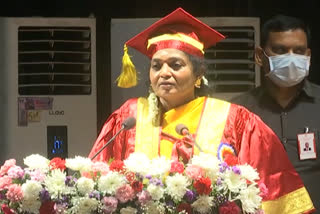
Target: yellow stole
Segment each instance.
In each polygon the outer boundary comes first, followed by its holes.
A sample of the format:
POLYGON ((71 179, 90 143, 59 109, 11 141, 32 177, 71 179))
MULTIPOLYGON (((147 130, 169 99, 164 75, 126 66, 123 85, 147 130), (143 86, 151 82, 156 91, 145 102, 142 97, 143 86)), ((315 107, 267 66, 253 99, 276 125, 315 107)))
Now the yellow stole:
MULTIPOLYGON (((184 105, 174 109, 172 109, 162 115, 162 123, 160 128, 152 125, 151 121, 148 120, 148 101, 144 98, 139 98, 138 100, 136 130, 135 151, 145 153, 149 158, 153 158, 159 155, 164 156, 170 160, 173 146, 173 143, 165 139, 160 140, 160 135, 161 131, 170 135, 176 138, 182 138, 175 130, 176 125, 181 124, 186 125, 191 133, 196 135, 196 142, 201 147, 204 152, 217 155, 217 149, 220 143, 229 111, 230 103, 216 99, 203 97, 199 97, 184 105)), ((195 155, 199 153, 198 149, 195 146, 194 151, 195 155)))

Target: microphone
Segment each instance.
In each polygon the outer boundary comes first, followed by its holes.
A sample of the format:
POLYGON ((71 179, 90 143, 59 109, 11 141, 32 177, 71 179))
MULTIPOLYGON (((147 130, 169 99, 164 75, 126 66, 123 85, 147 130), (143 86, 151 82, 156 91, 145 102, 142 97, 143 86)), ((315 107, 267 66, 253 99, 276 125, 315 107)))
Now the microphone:
POLYGON ((134 127, 136 123, 136 119, 133 117, 129 117, 125 119, 122 124, 122 129, 128 130, 134 127))
POLYGON ((203 151, 199 145, 198 145, 193 137, 190 133, 189 130, 186 125, 182 124, 178 124, 175 129, 177 133, 183 136, 187 136, 188 137, 193 141, 195 145, 199 150, 200 152, 204 152, 203 151))
POLYGON ((107 143, 97 152, 95 154, 91 159, 92 160, 106 148, 110 143, 114 141, 115 138, 119 135, 121 131, 126 130, 128 130, 134 127, 136 123, 136 119, 133 117, 130 117, 126 118, 123 122, 121 126, 121 128, 107 143))
POLYGON ((190 134, 188 128, 183 124, 178 124, 175 129, 178 134, 185 136, 185 135, 189 135, 190 134))

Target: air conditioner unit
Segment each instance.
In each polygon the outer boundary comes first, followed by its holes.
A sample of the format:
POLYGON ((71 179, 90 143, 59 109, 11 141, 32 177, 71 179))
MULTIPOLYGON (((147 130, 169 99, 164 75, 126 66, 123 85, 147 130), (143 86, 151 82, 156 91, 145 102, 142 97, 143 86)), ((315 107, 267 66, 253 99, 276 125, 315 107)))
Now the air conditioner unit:
MULTIPOLYGON (((237 95, 260 85, 260 68, 254 62, 254 48, 260 44, 260 19, 257 17, 199 17, 200 20, 217 30, 226 36, 226 38, 213 47, 207 50, 205 56, 208 66, 208 70, 206 76, 209 82, 212 96, 222 99, 228 100, 237 95)), ((139 74, 139 85, 133 88, 127 89, 118 88, 115 81, 120 74, 124 43, 137 34, 155 22, 160 18, 138 18, 134 19, 111 19, 111 80, 112 110, 114 110, 122 104, 127 99, 131 97, 144 96, 148 92, 149 84, 149 59, 138 52, 134 49, 129 50, 139 74)))
POLYGON ((96 92, 96 26, 95 18, 30 18, 2 17, 0 21, 0 63, 0 102, 0 129, 1 161, 14 157, 20 164, 23 158, 31 154, 40 154, 49 158, 56 157, 72 157, 76 155, 87 156, 96 137, 97 133, 96 92))
POLYGON ((254 63, 254 53, 255 49, 260 43, 260 19, 257 17, 208 17, 199 19, 226 36, 226 38, 206 51, 205 56, 208 66, 208 70, 206 76, 209 82, 209 85, 211 89, 211 94, 215 97, 227 100, 231 99, 232 97, 258 86, 261 84, 260 75, 260 67, 254 63))

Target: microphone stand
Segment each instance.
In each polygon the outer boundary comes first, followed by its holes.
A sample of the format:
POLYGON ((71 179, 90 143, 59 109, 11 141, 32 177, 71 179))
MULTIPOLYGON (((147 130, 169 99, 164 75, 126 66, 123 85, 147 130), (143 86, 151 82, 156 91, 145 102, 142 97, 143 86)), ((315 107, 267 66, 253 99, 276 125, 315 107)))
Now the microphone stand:
POLYGON ((100 155, 101 151, 105 149, 110 143, 114 141, 115 137, 117 137, 121 131, 126 128, 123 124, 121 128, 105 145, 100 149, 99 150, 99 151, 95 153, 95 155, 90 159, 93 160, 99 153, 100 155))
POLYGON ((195 139, 190 133, 188 128, 187 127, 183 127, 180 133, 179 131, 178 133, 184 136, 187 136, 190 140, 191 138, 191 140, 201 153, 202 152, 203 152, 202 148, 198 145, 195 139))
POLYGON ((197 147, 200 152, 203 152, 202 148, 198 145, 196 141, 191 135, 192 134, 187 135, 190 136, 192 141, 193 141, 195 146, 197 147))

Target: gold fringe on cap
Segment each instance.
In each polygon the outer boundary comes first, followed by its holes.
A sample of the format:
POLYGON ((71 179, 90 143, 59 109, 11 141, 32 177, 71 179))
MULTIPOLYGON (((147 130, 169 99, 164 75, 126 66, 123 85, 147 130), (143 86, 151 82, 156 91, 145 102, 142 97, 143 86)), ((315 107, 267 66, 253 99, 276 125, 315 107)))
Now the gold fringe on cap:
POLYGON ((122 67, 120 76, 117 78, 118 86, 118 87, 125 88, 130 88, 137 85, 137 73, 134 65, 131 60, 129 55, 128 54, 128 49, 125 43, 124 48, 124 54, 122 60, 122 67))

